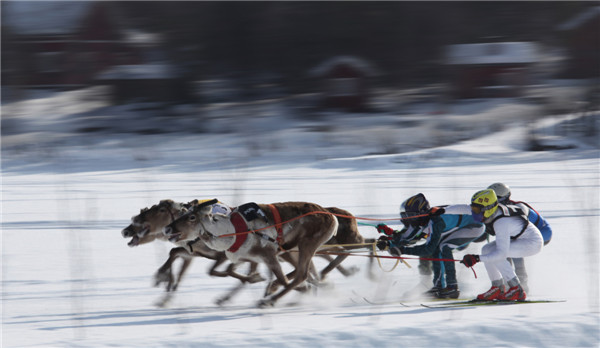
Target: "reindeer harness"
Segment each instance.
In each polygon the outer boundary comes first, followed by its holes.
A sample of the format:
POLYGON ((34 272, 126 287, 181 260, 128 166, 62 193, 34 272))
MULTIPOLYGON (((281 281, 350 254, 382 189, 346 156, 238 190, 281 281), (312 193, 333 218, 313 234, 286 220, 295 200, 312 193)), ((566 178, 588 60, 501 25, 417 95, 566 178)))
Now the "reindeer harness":
MULTIPOLYGON (((268 218, 256 203, 252 202, 251 203, 247 203, 240 206, 233 211, 230 216, 230 220, 235 229, 235 239, 234 243, 227 251, 234 253, 243 245, 247 238, 249 229, 248 226, 248 222, 252 221, 258 218, 262 218, 265 223, 268 223, 268 218)), ((277 231, 277 238, 275 239, 259 232, 255 232, 263 238, 276 243, 281 247, 283 240, 283 231, 281 223, 281 218, 279 212, 275 206, 269 203, 269 207, 273 215, 276 229, 277 231)))

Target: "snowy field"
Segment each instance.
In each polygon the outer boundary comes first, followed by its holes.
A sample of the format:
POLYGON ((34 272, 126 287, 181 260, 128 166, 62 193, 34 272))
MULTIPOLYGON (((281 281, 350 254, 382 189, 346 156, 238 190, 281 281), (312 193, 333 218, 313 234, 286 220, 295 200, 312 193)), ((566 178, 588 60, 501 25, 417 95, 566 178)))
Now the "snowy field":
MULTIPOLYGON (((576 146, 570 150, 523 152, 532 106, 509 100, 468 105, 433 116, 426 105, 408 115, 331 115, 328 120, 305 122, 285 114, 285 109, 272 106, 254 107, 251 117, 236 120, 210 112, 203 123, 204 132, 139 135, 122 131, 75 133, 82 118, 105 127, 159 127, 164 123, 193 129, 191 120, 155 117, 146 121, 129 111, 81 101, 81 95, 72 92, 45 96, 17 104, 2 105, 2 347, 483 347, 598 347, 600 343, 599 284, 600 168, 598 148, 572 138, 564 140, 576 146), (367 276, 367 257, 350 256, 344 265, 361 267, 361 271, 348 279, 335 270, 315 292, 287 294, 274 308, 255 308, 266 284, 251 284, 224 306, 215 306, 215 300, 239 283, 234 279, 209 277, 206 272, 212 261, 196 258, 171 302, 164 309, 154 305, 164 294, 164 289, 152 287, 152 275, 165 260, 172 245, 162 241, 131 248, 119 233, 140 209, 167 198, 181 201, 215 197, 231 205, 249 202, 307 201, 343 208, 360 217, 388 219, 397 217, 399 204, 409 196, 423 191, 433 205, 469 202, 471 194, 499 180, 511 186, 514 198, 529 202, 551 222, 554 238, 538 255, 527 259, 531 299, 561 299, 560 303, 437 309, 420 307, 425 300, 405 297, 412 290, 424 290, 414 259, 393 269, 392 259, 373 266, 374 280, 367 276), (388 304, 371 305, 363 298, 388 304), (221 131, 223 127, 234 127, 230 132, 221 131)), ((475 265, 476 276, 462 265, 457 265, 462 298, 469 299, 491 286, 482 263, 475 265)), ((377 237, 374 227, 360 225, 364 237, 377 237)), ((480 252, 482 242, 454 255, 480 252)))

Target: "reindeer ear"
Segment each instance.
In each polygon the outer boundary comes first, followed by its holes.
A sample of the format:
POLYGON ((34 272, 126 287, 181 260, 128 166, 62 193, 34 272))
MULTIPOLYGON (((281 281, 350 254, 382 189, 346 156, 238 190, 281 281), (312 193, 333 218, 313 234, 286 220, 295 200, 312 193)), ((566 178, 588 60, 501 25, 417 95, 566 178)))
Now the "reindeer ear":
POLYGON ((198 201, 199 200, 195 199, 191 201, 183 204, 184 207, 188 209, 190 209, 197 205, 198 205, 198 201))
POLYGON ((203 202, 198 205, 194 206, 191 210, 196 213, 207 214, 211 212, 212 210, 212 204, 219 202, 215 199, 212 200, 203 202))
POLYGON ((214 221, 218 221, 222 219, 226 219, 227 217, 227 215, 219 213, 216 213, 212 214, 212 216, 214 221))
POLYGON ((212 211, 212 206, 208 205, 209 206, 205 206, 200 209, 200 213, 202 214, 206 214, 207 215, 211 213, 212 211))

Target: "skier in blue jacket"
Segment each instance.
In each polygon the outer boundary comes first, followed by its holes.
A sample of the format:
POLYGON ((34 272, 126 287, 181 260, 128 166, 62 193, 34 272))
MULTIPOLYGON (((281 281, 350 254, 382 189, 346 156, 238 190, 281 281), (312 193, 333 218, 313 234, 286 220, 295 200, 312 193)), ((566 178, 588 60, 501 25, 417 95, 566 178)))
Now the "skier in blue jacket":
POLYGON ((465 246, 481 237, 486 232, 483 224, 474 220, 470 214, 461 215, 449 214, 444 214, 444 207, 438 207, 430 208, 429 203, 423 194, 419 193, 403 202, 400 209, 400 214, 405 227, 398 232, 383 224, 377 226, 378 232, 386 234, 379 238, 377 245, 380 250, 388 250, 390 254, 397 256, 404 254, 414 255, 429 258, 444 259, 449 261, 433 261, 433 288, 426 293, 438 298, 458 298, 459 292, 452 250, 465 246), (424 238, 426 242, 416 245, 412 245, 424 238))
MULTIPOLYGON (((528 220, 534 224, 538 228, 542 235, 543 239, 545 245, 549 243, 552 237, 552 230, 547 220, 527 203, 518 201, 514 201, 510 199, 511 193, 510 187, 502 183, 494 183, 487 188, 492 189, 496 194, 499 204, 509 204, 518 206, 527 214, 528 220)), ((525 266, 524 258, 512 258, 511 260, 514 266, 516 274, 521 282, 521 287, 528 293, 528 288, 527 283, 528 277, 525 266)))

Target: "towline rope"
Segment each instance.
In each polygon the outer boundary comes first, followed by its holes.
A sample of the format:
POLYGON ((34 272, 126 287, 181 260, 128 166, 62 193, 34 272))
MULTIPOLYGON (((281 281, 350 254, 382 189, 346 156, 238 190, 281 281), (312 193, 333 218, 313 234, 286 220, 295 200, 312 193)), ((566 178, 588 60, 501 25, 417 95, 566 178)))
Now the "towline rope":
MULTIPOLYGON (((376 241, 373 243, 369 243, 347 244, 325 244, 320 246, 319 249, 327 249, 337 247, 343 247, 341 248, 356 246, 367 246, 372 248, 372 255, 377 255, 376 241)), ((378 264, 381 270, 387 273, 392 272, 398 265, 401 262, 409 268, 413 267, 404 260, 398 259, 394 265, 390 270, 385 270, 379 258, 377 258, 378 264)), ((348 252, 347 255, 357 255, 356 253, 348 252)), ((321 254, 325 254, 329 252, 326 251, 325 252, 321 252, 321 254)), ((340 253, 340 255, 345 255, 344 253, 340 253)), ((318 254, 319 252, 315 252, 318 254)))
MULTIPOLYGON (((404 260, 426 260, 430 261, 453 262, 460 262, 463 260, 439 258, 423 257, 414 256, 416 257, 395 256, 375 255, 364 255, 353 253, 330 252, 324 251, 318 251, 314 254, 320 254, 341 255, 358 256, 375 258, 379 259, 383 258, 386 259, 391 259, 404 260)), ((477 275, 473 267, 468 267, 473 271, 475 278, 477 278, 477 275)))
MULTIPOLYGON (((313 211, 298 216, 291 219, 270 225, 259 229, 251 230, 244 232, 233 233, 221 235, 218 237, 229 237, 241 234, 246 234, 253 233, 267 229, 275 227, 275 228, 279 227, 283 225, 310 215, 321 214, 331 215, 339 217, 358 220, 379 221, 389 221, 402 220, 405 218, 399 218, 379 219, 373 218, 359 217, 348 215, 338 214, 325 211, 313 211)), ((429 214, 420 214, 422 215, 411 216, 410 219, 421 217, 429 216, 429 214)))

